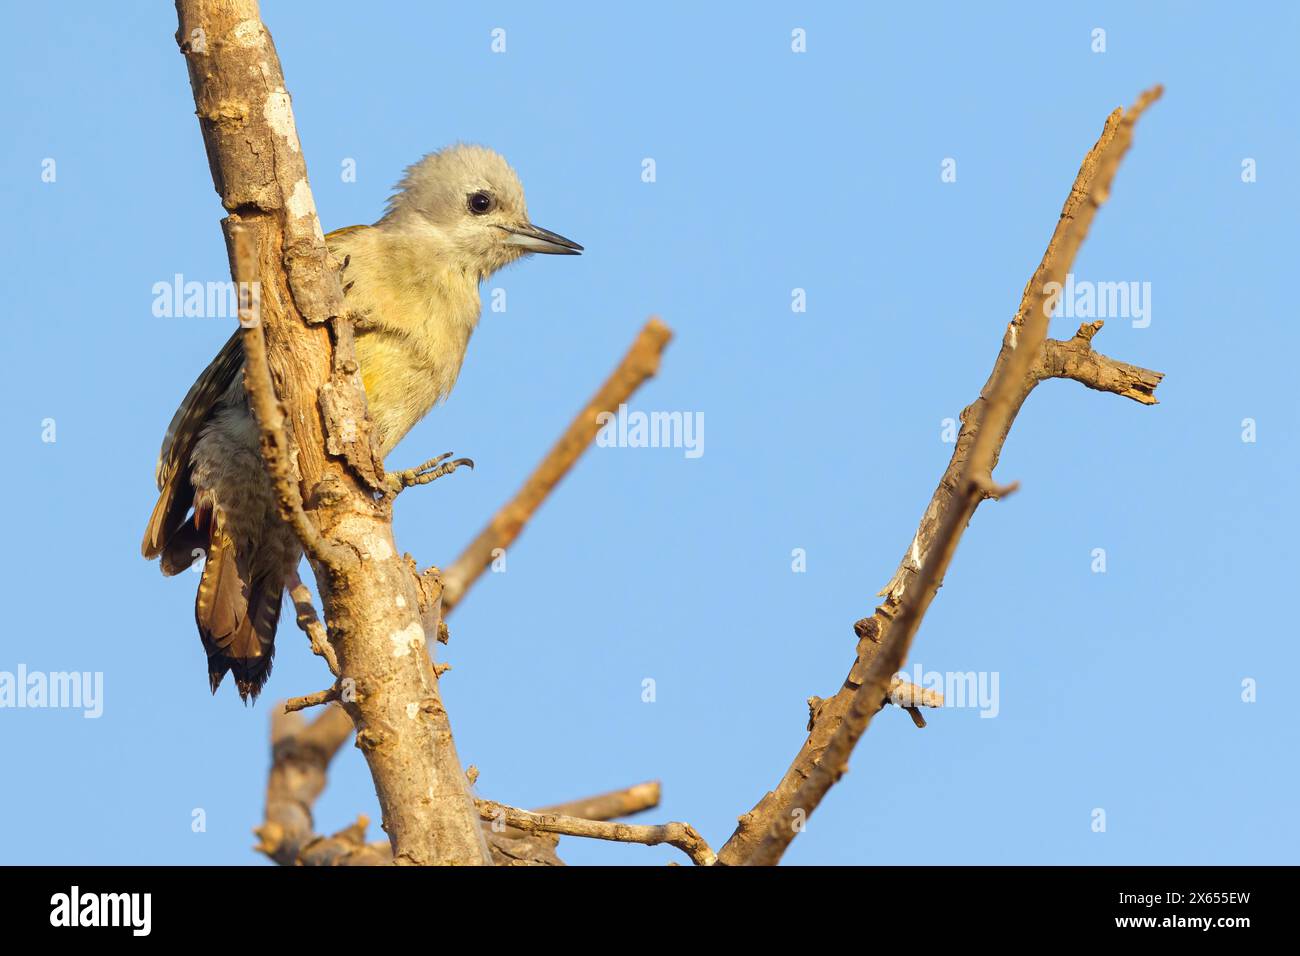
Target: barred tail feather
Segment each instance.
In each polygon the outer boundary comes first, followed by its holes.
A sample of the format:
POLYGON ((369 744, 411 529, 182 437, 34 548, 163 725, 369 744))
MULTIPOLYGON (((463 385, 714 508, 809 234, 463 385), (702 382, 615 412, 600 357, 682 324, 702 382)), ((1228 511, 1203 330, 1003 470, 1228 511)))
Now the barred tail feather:
POLYGON ((207 653, 210 688, 215 693, 226 673, 233 672, 240 698, 246 702, 257 697, 271 672, 275 634, 281 607, 283 580, 265 574, 248 583, 237 559, 233 543, 218 522, 213 528, 207 557, 196 598, 195 615, 202 642, 207 653))

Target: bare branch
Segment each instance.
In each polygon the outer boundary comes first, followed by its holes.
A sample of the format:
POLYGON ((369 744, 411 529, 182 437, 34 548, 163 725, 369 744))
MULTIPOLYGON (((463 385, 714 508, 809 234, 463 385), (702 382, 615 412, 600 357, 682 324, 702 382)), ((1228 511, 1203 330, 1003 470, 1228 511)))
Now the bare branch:
POLYGON ((337 656, 328 638, 327 630, 316 613, 311 593, 295 571, 289 582, 290 597, 294 604, 296 612, 296 622, 309 638, 312 652, 325 660, 330 671, 336 678, 341 676, 337 656))
POLYGON ((365 399, 337 275, 320 228, 278 56, 254 0, 177 0, 179 45, 185 56, 214 183, 229 217, 224 221, 234 272, 259 277, 260 328, 245 333, 247 374, 282 508, 311 558, 339 672, 354 680, 357 693, 344 703, 372 775, 396 862, 422 864, 489 864, 492 859, 458 759, 426 645, 415 585, 393 540, 390 509, 374 501, 383 480, 369 438, 365 399), (241 234, 254 238, 256 266, 248 265, 241 234))
POLYGON ((1018 313, 1008 327, 992 373, 979 398, 962 412, 963 429, 951 460, 896 574, 881 593, 886 603, 854 626, 859 638, 856 661, 841 690, 817 710, 808 737, 780 784, 739 820, 739 826, 718 856, 723 864, 775 864, 827 792, 847 768, 848 756, 886 697, 893 677, 905 660, 918 626, 942 581, 960 537, 978 504, 1001 490, 990 477, 1014 417, 1040 378, 1035 369, 1045 343, 1052 283, 1062 283, 1131 140, 1132 126, 1145 108, 1161 94, 1159 87, 1143 95, 1130 111, 1116 110, 1108 119, 1099 140, 1085 158, 1042 261, 1026 287, 1018 313))
POLYGON ((475 539, 442 575, 444 614, 456 605, 481 574, 490 566, 497 550, 505 550, 514 542, 540 505, 593 441, 601 428, 596 419, 601 412, 613 412, 633 394, 641 384, 657 372, 663 351, 673 333, 657 318, 651 317, 618 366, 571 424, 513 498, 501 508, 475 539))
POLYGON ((328 837, 318 837, 304 846, 299 855, 297 863, 302 866, 384 866, 393 864, 392 849, 388 842, 366 842, 365 837, 370 819, 361 814, 355 823, 328 837))
MULTIPOLYGON (((315 834, 312 813, 313 806, 326 784, 328 767, 334 756, 351 735, 352 722, 340 707, 331 706, 314 722, 306 724, 298 714, 272 713, 272 765, 268 780, 264 823, 255 831, 260 840, 257 849, 282 865, 297 865, 305 862, 304 856, 312 846, 319 850, 336 849, 334 845, 320 846, 323 839, 315 834)), ((343 855, 331 853, 333 862, 345 862, 343 855)), ((374 862, 373 855, 353 859, 374 862)), ((386 862, 391 862, 393 856, 389 850, 386 862)))
MULTIPOLYGON (((268 781, 265 821, 256 831, 260 841, 256 849, 282 865, 388 865, 394 861, 389 843, 365 842, 366 818, 362 815, 357 822, 330 837, 315 835, 312 817, 313 806, 326 784, 329 765, 353 731, 351 722, 342 708, 331 704, 313 723, 305 724, 300 715, 276 711, 272 718, 272 766, 268 781)), ((494 826, 491 819, 482 824, 497 865, 563 865, 554 852, 558 837, 551 831, 494 826)), ((636 813, 657 806, 661 792, 657 782, 650 782, 535 811, 539 814, 581 817, 590 820, 604 820, 636 813)))
POLYGON ((550 833, 653 846, 663 844, 672 845, 687 854, 696 865, 708 866, 716 863, 717 857, 697 831, 688 824, 676 822, 655 826, 614 823, 553 814, 536 814, 491 801, 479 800, 477 804, 482 818, 528 833, 550 833))
POLYGON ((1162 373, 1117 361, 1092 350, 1091 341, 1104 324, 1101 320, 1082 324, 1074 337, 1067 341, 1048 339, 1035 369, 1035 374, 1040 381, 1049 378, 1064 378, 1073 380, 1095 390, 1114 393, 1146 405, 1158 404, 1153 392, 1163 379, 1162 373))
POLYGON ((340 688, 335 685, 328 688, 310 694, 288 699, 284 704, 283 709, 286 714, 304 710, 315 706, 319 706, 340 700, 341 696, 340 688))
POLYGON ((611 820, 635 814, 655 807, 659 804, 661 796, 661 784, 657 781, 650 781, 619 790, 582 799, 537 809, 534 813, 545 815, 550 814, 575 817, 591 820, 611 820))
MULTIPOLYGON (((654 373, 671 332, 656 319, 650 319, 621 362, 586 408, 575 420, 515 498, 501 511, 523 516, 513 525, 498 515, 454 565, 461 569, 460 594, 490 565, 492 547, 509 545, 519 534, 527 520, 594 438, 597 428, 587 428, 600 410, 614 410, 654 373), (492 537, 492 544, 485 545, 485 536, 500 528, 511 528, 509 537, 492 537), (472 556, 486 545, 486 562, 475 563, 472 556)), ((660 784, 652 782, 544 809, 540 813, 606 820, 633 814, 657 805, 660 798, 660 784)), ((446 627, 439 627, 441 614, 449 610, 443 576, 434 568, 421 573, 409 554, 403 558, 417 593, 416 605, 424 617, 425 629, 441 637, 446 627)), ((298 625, 309 635, 313 651, 325 658, 336 678, 342 676, 325 628, 315 613, 310 591, 296 576, 291 583, 291 595, 296 605, 298 625)), ((489 832, 488 840, 497 863, 559 864, 550 843, 506 839, 509 835, 489 832)), ((337 698, 337 689, 332 688, 285 702, 285 711, 295 711, 337 698)), ((445 665, 433 664, 435 671, 445 670, 445 665)), ((320 847, 337 848, 337 842, 320 847)), ((327 715, 340 709, 329 707, 327 715)))
POLYGON ((281 516, 293 528, 308 556, 335 571, 341 571, 357 563, 356 554, 324 538, 304 512, 302 498, 292 463, 293 453, 286 428, 283 409, 275 393, 259 310, 253 307, 254 297, 249 291, 261 287, 255 240, 249 229, 236 222, 228 227, 233 262, 232 275, 240 294, 239 320, 242 328, 241 338, 244 354, 244 378, 250 407, 259 426, 262 457, 275 487, 281 516))
POLYGON ((891 681, 887 698, 888 702, 905 709, 914 709, 918 707, 927 707, 936 708, 944 706, 943 694, 935 690, 922 688, 896 676, 891 681))

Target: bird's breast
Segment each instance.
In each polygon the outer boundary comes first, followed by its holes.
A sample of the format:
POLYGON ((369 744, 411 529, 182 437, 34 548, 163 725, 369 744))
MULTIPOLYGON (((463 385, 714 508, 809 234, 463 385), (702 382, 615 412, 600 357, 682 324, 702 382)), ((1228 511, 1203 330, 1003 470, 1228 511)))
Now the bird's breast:
POLYGON ((376 323, 365 323, 356 340, 357 354, 371 417, 379 429, 380 452, 386 455, 416 423, 452 391, 461 369, 473 324, 454 314, 446 303, 436 301, 410 304, 386 310, 384 319, 376 323))
POLYGON ((356 349, 371 417, 377 427, 381 454, 386 454, 436 404, 449 394, 457 379, 480 309, 477 281, 462 269, 455 268, 441 249, 418 239, 372 227, 344 235, 331 250, 349 265, 342 271, 348 307, 364 316, 357 328, 356 349))

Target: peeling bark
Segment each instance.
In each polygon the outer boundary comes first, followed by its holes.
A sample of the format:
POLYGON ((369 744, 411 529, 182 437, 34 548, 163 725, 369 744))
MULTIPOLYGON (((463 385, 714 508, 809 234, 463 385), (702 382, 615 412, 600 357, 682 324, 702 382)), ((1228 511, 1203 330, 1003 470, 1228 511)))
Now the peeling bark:
POLYGON ((344 701, 373 778, 395 861, 416 864, 484 864, 492 861, 456 752, 426 645, 415 584, 393 540, 390 509, 376 504, 372 492, 382 471, 369 445, 364 402, 335 267, 323 240, 278 56, 253 0, 177 0, 178 42, 187 63, 214 184, 229 215, 224 222, 233 272, 239 271, 236 242, 251 242, 260 289, 259 342, 264 336, 267 377, 260 376, 262 355, 251 354, 246 380, 263 435, 263 447, 278 447, 295 464, 297 488, 278 483, 282 509, 290 518, 303 511, 309 522, 295 524, 315 571, 328 634, 342 677, 354 681, 356 693, 344 701), (320 390, 328 389, 323 411, 320 390))

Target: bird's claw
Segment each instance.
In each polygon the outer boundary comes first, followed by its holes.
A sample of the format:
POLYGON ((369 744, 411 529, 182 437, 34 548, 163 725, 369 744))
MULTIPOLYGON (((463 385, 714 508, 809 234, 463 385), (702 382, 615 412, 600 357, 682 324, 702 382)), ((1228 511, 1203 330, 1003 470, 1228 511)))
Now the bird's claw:
POLYGON ((390 472, 385 475, 385 496, 391 500, 404 489, 414 486, 426 484, 451 473, 461 466, 467 466, 472 470, 475 466, 471 458, 461 458, 448 461, 452 454, 448 452, 431 459, 416 467, 397 472, 390 472))

